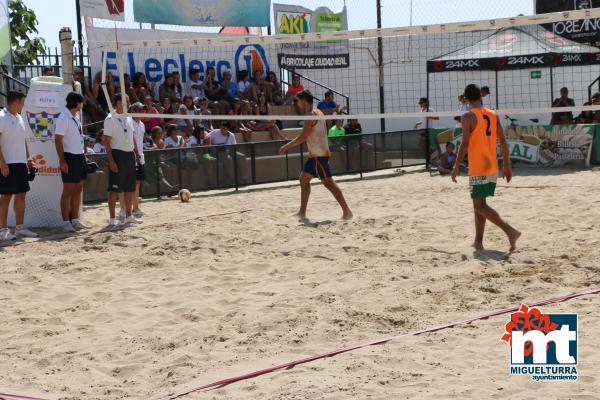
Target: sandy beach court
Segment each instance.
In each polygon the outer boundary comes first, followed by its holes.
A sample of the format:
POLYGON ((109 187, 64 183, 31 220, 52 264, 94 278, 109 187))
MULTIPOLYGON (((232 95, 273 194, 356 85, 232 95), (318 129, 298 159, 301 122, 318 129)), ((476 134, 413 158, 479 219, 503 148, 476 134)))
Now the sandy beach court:
MULTIPOLYGON (((485 251, 474 253, 472 208, 465 177, 459 183, 421 171, 399 175, 379 173, 340 183, 356 216, 352 221, 340 221, 341 211, 324 187, 315 184, 308 211, 310 223, 302 224, 291 216, 299 200, 299 186, 249 188, 239 192, 197 193, 187 205, 174 198, 144 202, 144 224, 113 233, 96 231, 107 222, 105 205, 86 206, 83 220, 95 226, 92 232, 65 238, 53 232, 0 250, 0 392, 17 393, 54 400, 164 399, 174 393, 222 379, 348 345, 450 322, 485 312, 600 286, 600 169, 586 171, 518 169, 510 186, 502 182, 490 204, 523 233, 518 252, 507 254, 508 243, 500 230, 489 225, 485 251)), ((509 315, 344 354, 207 392, 191 394, 182 399, 598 399, 600 395, 600 296, 594 295, 540 308, 545 312, 579 313, 579 379, 574 382, 532 382, 528 376, 509 376, 509 347, 500 340, 509 315)))

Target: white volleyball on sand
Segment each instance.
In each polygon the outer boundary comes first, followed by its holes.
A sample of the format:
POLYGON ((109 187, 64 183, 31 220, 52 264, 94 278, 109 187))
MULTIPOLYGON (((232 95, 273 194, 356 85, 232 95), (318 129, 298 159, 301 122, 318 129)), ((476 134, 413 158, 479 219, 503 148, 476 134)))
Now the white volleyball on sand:
POLYGON ((187 202, 190 200, 191 196, 191 192, 187 189, 181 189, 178 194, 178 196, 181 202, 187 202))

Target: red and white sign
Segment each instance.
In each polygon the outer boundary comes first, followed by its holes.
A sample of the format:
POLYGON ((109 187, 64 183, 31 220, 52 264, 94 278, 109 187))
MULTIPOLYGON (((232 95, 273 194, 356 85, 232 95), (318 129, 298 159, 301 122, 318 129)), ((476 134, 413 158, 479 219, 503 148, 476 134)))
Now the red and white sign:
POLYGON ((125 0, 80 0, 80 5, 82 16, 112 20, 124 21, 124 16, 125 0))

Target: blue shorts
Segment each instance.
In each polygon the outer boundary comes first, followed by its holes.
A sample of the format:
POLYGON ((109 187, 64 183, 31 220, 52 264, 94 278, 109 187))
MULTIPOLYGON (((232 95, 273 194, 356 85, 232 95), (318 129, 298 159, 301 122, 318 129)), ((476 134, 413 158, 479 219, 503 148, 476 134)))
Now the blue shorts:
POLYGON ((329 164, 329 157, 312 157, 307 159, 304 165, 303 172, 307 173, 322 180, 328 178, 332 178, 332 173, 331 168, 329 164))

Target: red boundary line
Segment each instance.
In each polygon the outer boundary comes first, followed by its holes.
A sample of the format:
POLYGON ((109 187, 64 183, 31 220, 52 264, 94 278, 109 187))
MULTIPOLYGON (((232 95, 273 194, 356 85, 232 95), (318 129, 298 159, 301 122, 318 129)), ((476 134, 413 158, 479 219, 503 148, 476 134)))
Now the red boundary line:
POLYGON ((32 397, 16 395, 3 393, 0 393, 0 400, 44 400, 44 399, 32 397))
MULTIPOLYGON (((383 344, 392 341, 405 337, 414 336, 437 331, 471 323, 478 320, 482 320, 516 311, 518 311, 519 306, 515 306, 482 314, 459 321, 402 334, 396 336, 375 340, 361 344, 354 345, 282 364, 276 366, 221 380, 210 383, 166 398, 172 400, 188 395, 192 393, 214 388, 220 388, 233 383, 249 379, 274 372, 279 370, 290 369, 298 365, 321 359, 330 357, 354 350, 370 346, 383 344)), ((585 291, 577 292, 561 296, 557 296, 534 302, 528 304, 529 307, 553 304, 566 301, 575 298, 593 294, 600 294, 600 288, 593 288, 585 291)))

